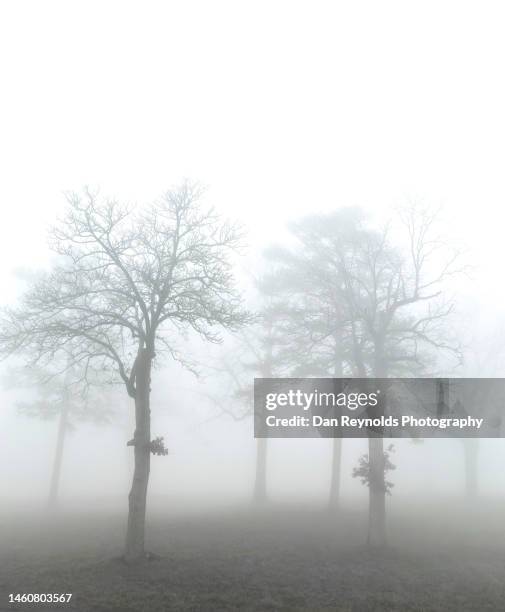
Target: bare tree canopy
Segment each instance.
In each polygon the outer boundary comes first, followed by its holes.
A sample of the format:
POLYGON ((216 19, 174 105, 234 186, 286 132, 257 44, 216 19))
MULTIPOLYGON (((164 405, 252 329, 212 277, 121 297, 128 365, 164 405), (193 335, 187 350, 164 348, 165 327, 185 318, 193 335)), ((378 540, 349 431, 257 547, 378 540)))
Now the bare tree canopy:
POLYGON ((219 341, 219 327, 236 328, 247 320, 234 287, 230 251, 240 246, 241 233, 238 227, 222 221, 213 210, 203 211, 200 206, 201 188, 185 182, 179 189, 168 191, 160 201, 146 210, 139 210, 111 201, 100 201, 97 195, 86 189, 83 194, 72 193, 67 196, 69 209, 64 219, 51 230, 51 247, 62 257, 52 271, 34 280, 17 307, 4 310, 0 340, 3 350, 9 352, 29 348, 33 360, 51 360, 56 352, 71 348, 72 362, 84 360, 88 364, 93 360, 115 365, 131 396, 135 393, 131 369, 139 345, 146 348, 153 357, 156 351, 168 350, 176 359, 180 356, 175 347, 174 334, 189 327, 209 341, 219 341), (172 324, 162 330, 164 322, 172 324))
MULTIPOLYGON (((310 337, 303 340, 305 345, 315 349, 314 358, 321 360, 321 353, 327 352, 330 365, 335 359, 335 344, 340 346, 338 351, 345 372, 355 375, 381 375, 380 370, 385 370, 388 375, 421 374, 435 353, 455 356, 459 364, 461 355, 458 343, 450 333, 446 321, 454 309, 454 300, 447 290, 448 281, 463 270, 459 251, 451 248, 436 235, 437 213, 413 206, 401 213, 398 235, 394 236, 390 224, 379 230, 369 227, 362 212, 356 208, 342 209, 332 214, 310 216, 290 227, 299 244, 292 250, 278 248, 269 250, 268 257, 280 266, 281 273, 277 278, 287 292, 298 297, 300 326, 310 337)), ((327 373, 333 368, 328 364, 327 373)))

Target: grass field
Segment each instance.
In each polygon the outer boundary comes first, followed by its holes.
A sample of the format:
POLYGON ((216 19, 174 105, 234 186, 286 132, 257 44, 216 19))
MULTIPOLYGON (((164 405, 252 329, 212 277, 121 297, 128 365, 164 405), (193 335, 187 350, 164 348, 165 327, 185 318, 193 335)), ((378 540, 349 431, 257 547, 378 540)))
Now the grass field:
POLYGON ((270 610, 399 611, 505 611, 505 544, 504 507, 487 508, 462 515, 457 506, 445 507, 444 512, 423 508, 405 508, 390 516, 390 547, 382 551, 369 550, 364 546, 366 517, 362 512, 342 511, 337 517, 313 508, 274 507, 255 512, 242 508, 221 513, 192 513, 189 517, 155 514, 149 518, 149 548, 160 557, 138 567, 127 566, 120 559, 124 522, 124 515, 86 513, 46 517, 37 520, 21 515, 1 517, 0 610, 69 610, 81 612, 199 610, 204 611, 270 610), (8 604, 8 593, 74 593, 69 604, 8 604))

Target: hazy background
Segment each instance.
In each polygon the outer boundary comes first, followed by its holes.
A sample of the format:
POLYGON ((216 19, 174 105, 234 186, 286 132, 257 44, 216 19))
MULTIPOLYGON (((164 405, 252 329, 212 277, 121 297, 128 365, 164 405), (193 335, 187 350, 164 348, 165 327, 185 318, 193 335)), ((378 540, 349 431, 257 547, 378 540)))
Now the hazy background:
MULTIPOLYGON (((240 263, 244 280, 264 245, 285 239, 285 222, 312 212, 326 212, 342 206, 360 205, 380 222, 395 208, 415 201, 442 208, 446 235, 466 248, 472 274, 460 282, 458 306, 468 332, 493 335, 502 325, 505 132, 503 5, 497 2, 276 2, 7 2, 0 7, 0 55, 2 95, 0 99, 0 199, 3 214, 0 229, 0 279, 4 303, 16 296, 15 269, 37 267, 49 261, 44 231, 64 207, 63 191, 87 185, 100 188, 103 194, 133 203, 148 203, 186 176, 208 185, 207 201, 248 226, 250 255, 240 263)), ((191 376, 172 363, 153 380, 153 435, 164 435, 171 455, 153 459, 149 501, 187 509, 199 498, 217 503, 250 498, 254 456, 251 420, 237 424, 225 418, 215 419, 191 376)), ((131 408, 126 402, 116 423, 106 429, 83 424, 67 441, 61 487, 61 504, 70 506, 84 499, 102 506, 125 504, 131 473, 131 452, 124 446, 133 431, 131 408)), ((45 504, 57 425, 18 416, 13 392, 2 391, 0 421, 0 471, 7 504, 45 504)), ((330 468, 328 440, 281 440, 271 443, 269 483, 274 499, 297 497, 304 482, 303 496, 325 499, 330 468)), ((428 482, 431 491, 456 496, 463 490, 462 451, 459 442, 428 440, 421 446, 399 441, 395 496, 407 497, 428 482)), ((481 445, 481 489, 484 495, 504 495, 505 477, 498 457, 505 458, 505 446, 498 439, 481 445)), ((349 476, 365 442, 344 441, 342 498, 367 504, 367 490, 349 476)), ((503 375, 498 363, 491 375, 503 375)))

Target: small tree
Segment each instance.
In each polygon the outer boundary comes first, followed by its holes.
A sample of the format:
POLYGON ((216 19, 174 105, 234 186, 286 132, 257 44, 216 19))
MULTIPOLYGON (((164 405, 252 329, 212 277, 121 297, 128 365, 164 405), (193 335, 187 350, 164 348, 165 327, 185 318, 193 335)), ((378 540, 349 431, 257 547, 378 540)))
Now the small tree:
POLYGON ((125 557, 128 562, 145 558, 144 541, 147 491, 152 447, 150 427, 150 381, 153 362, 165 353, 187 364, 184 355, 177 350, 176 338, 190 329, 208 341, 220 342, 219 328, 237 329, 248 320, 234 286, 230 252, 239 246, 241 234, 237 227, 221 220, 213 210, 205 210, 200 206, 201 189, 187 182, 180 187, 167 192, 159 202, 145 209, 138 209, 122 205, 115 201, 100 201, 97 195, 86 189, 82 195, 69 194, 67 216, 51 231, 52 247, 60 257, 60 261, 40 279, 30 284, 18 307, 5 309, 0 336, 1 348, 5 354, 27 349, 36 361, 47 362, 72 342, 72 363, 92 364, 114 372, 122 381, 129 396, 134 399, 136 427, 130 444, 134 448, 135 464, 129 504, 125 557))
POLYGON ((115 404, 114 389, 110 386, 105 386, 104 381, 97 378, 91 386, 83 380, 84 372, 76 366, 66 368, 53 362, 51 371, 37 366, 31 367, 26 366, 9 371, 6 377, 6 386, 35 392, 36 398, 32 400, 24 400, 17 403, 18 411, 24 416, 46 420, 58 420, 58 426, 56 444, 48 498, 48 508, 52 510, 57 508, 66 435, 75 429, 80 422, 91 422, 97 424, 109 424, 115 414, 115 404))
MULTIPOLYGON (((214 404, 219 407, 220 411, 238 421, 254 416, 254 391, 252 378, 256 376, 266 378, 289 376, 293 358, 288 357, 286 334, 286 324, 290 314, 283 302, 279 300, 275 290, 263 278, 255 283, 258 290, 258 305, 254 324, 242 330, 231 340, 234 344, 232 352, 227 346, 215 369, 225 381, 226 393, 211 397, 214 404)), ((267 500, 267 471, 268 437, 258 437, 256 441, 256 456, 253 495, 254 504, 264 504, 267 500)))

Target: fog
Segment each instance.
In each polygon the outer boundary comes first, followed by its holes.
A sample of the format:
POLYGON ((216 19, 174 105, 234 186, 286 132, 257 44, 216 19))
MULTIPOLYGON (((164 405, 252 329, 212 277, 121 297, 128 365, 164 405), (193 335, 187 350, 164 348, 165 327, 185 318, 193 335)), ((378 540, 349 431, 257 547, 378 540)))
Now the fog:
POLYGON ((393 469, 374 476, 373 442, 345 437, 338 452, 332 438, 269 439, 265 446, 254 437, 253 384, 254 377, 434 377, 503 378, 505 371, 505 332, 503 272, 505 90, 501 77, 505 46, 500 3, 311 2, 190 2, 16 2, 0 7, 0 58, 3 92, 0 101, 0 200, 3 212, 0 240, 1 319, 0 468, 3 576, 1 609, 18 609, 8 593, 76 592, 67 610, 332 609, 337 600, 353 610, 501 609, 505 446, 501 437, 479 439, 475 456, 455 437, 380 439, 379 458, 391 441, 393 469), (81 259, 50 232, 72 210, 82 217, 77 248, 86 250, 93 227, 100 234, 110 202, 128 206, 140 237, 122 233, 114 247, 135 281, 86 272, 88 296, 99 286, 115 319, 96 345, 97 306, 69 301, 68 270, 79 268, 81 259), (190 264, 161 263, 173 234, 170 223, 188 211, 190 264), (127 498, 141 464, 138 434, 150 444, 161 436, 161 455, 147 451, 146 551, 144 547, 141 492, 127 498), (384 531, 374 547, 374 496, 388 478, 394 484, 385 502, 384 531), (185 290, 173 310, 160 277, 179 265, 185 290), (213 218, 207 226, 192 216, 211 207, 240 228, 239 246, 213 218), (130 600, 120 599, 121 577, 138 576, 130 600), (151 348, 143 388, 136 357, 151 348), (367 584, 363 595, 344 586, 359 574, 367 584), (364 484, 354 472, 365 454, 369 471, 364 484), (101 599, 90 591, 105 588, 99 564, 110 582, 110 594, 101 599), (130 282, 141 292, 113 301, 130 282), (370 303, 389 305, 370 322, 370 303), (319 591, 308 568, 328 577, 319 591), (128 320, 117 337, 110 331, 123 315, 128 320), (151 334, 150 324, 155 314, 166 326, 151 334), (156 222, 140 218, 154 203, 156 222), (299 585, 286 580, 289 571, 301 573, 299 585), (65 319, 83 308, 90 319, 65 319), (42 375, 58 370, 52 382, 33 378, 42 375), (147 431, 138 416, 150 410, 147 431), (198 290, 188 270, 200 272, 198 290), (234 584, 228 591, 213 572, 234 584), (423 583, 431 557, 436 567, 423 583), (149 579, 157 594, 149 604, 149 579), (74 388, 61 371, 75 374, 74 388), (147 384, 146 405, 137 398, 147 384), (64 318, 44 319, 49 311, 64 318))

